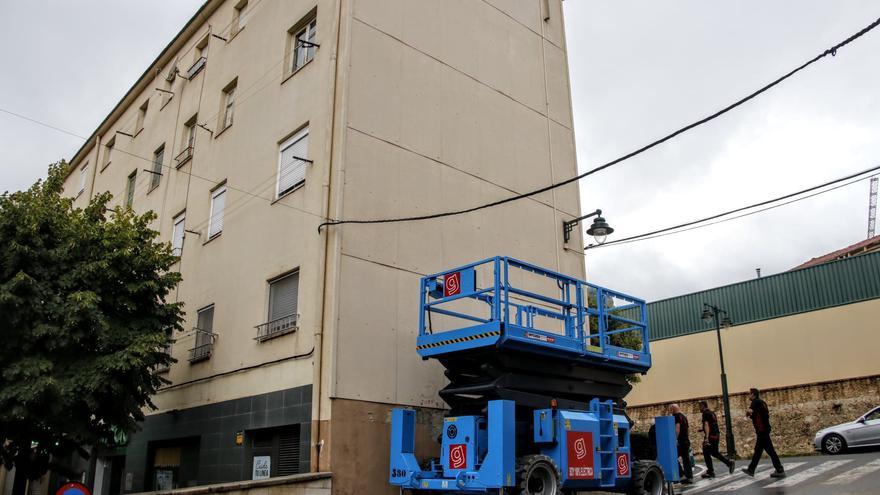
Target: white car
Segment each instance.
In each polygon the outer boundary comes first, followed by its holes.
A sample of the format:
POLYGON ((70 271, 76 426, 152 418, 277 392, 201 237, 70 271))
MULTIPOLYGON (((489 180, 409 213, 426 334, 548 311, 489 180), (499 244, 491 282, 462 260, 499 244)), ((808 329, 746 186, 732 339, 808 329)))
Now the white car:
POLYGON ((877 407, 857 419, 857 420, 826 428, 819 431, 814 438, 814 448, 827 454, 836 455, 844 452, 848 448, 857 447, 880 446, 880 407, 877 407))

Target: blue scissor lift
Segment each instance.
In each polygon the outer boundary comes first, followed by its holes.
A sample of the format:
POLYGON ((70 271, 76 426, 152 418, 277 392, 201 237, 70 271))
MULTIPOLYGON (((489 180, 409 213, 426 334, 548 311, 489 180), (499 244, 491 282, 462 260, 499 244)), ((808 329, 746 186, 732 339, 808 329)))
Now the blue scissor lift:
POLYGON ((392 437, 390 459, 390 483, 412 493, 554 495, 596 490, 661 495, 666 480, 678 480, 674 427, 668 417, 656 419, 657 460, 634 460, 630 440, 631 423, 625 413, 624 396, 632 389, 625 376, 647 372, 651 365, 647 327, 646 305, 643 300, 507 257, 495 257, 421 278, 418 352, 424 359, 435 358, 443 364, 450 383, 438 393, 450 407, 442 428, 439 457, 421 462, 415 457, 415 410, 395 409, 392 414, 392 437))

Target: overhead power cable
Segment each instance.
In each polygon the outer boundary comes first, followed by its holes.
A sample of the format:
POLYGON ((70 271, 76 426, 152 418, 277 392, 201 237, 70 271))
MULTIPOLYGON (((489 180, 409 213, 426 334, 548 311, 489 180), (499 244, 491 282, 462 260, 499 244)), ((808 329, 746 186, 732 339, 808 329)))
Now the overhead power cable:
POLYGON ((319 225, 319 232, 322 227, 349 224, 375 224, 417 221, 441 218, 469 213, 505 204, 549 191, 577 181, 639 155, 688 131, 715 119, 753 99, 813 64, 829 55, 835 56, 837 51, 880 25, 880 17, 869 25, 833 46, 825 50, 804 63, 759 89, 714 113, 681 128, 631 152, 583 173, 560 182, 503 199, 468 208, 424 215, 381 219, 342 219, 331 221, 327 221, 319 225))
POLYGON ((849 183, 840 185, 836 187, 821 191, 783 203, 733 217, 710 223, 704 223, 734 214, 786 200, 830 186, 835 185, 866 174, 880 170, 880 165, 871 168, 795 192, 778 197, 720 213, 699 219, 625 238, 616 240, 599 245, 590 245, 583 248, 586 250, 652 238, 664 235, 669 235, 740 218, 812 197, 817 195, 826 193, 853 183, 865 180, 870 177, 862 177, 849 183))
MULTIPOLYGON (((320 219, 327 218, 317 213, 280 202, 276 202, 274 198, 270 198, 264 197, 252 191, 230 185, 226 182, 225 186, 229 190, 235 191, 256 199, 260 199, 271 204, 277 204, 283 207, 304 213, 320 219)), ((88 139, 74 133, 35 119, 1 108, 0 112, 6 113, 42 126, 85 140, 88 139)), ((218 186, 224 183, 227 179, 218 180, 206 177, 174 167, 175 166, 162 164, 161 168, 166 169, 172 173, 178 173, 191 176, 191 177, 211 183, 212 186, 218 186)), ((141 156, 119 148, 114 148, 114 152, 121 153, 146 162, 152 165, 156 165, 154 159, 141 156)))

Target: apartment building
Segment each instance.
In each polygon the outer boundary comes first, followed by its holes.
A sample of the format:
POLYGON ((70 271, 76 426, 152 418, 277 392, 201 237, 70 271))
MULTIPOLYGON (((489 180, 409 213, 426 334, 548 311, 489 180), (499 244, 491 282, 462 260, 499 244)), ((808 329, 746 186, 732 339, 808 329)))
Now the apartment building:
MULTIPOLYGON (((438 364, 420 361, 415 351, 420 276, 493 255, 508 255, 584 278, 583 255, 565 249, 561 223, 580 215, 578 184, 479 212, 420 222, 317 227, 328 219, 381 219, 465 208, 532 190, 577 174, 561 0, 208 0, 148 68, 73 158, 65 190, 82 207, 95 193, 112 192, 113 203, 158 213, 154 226, 179 254, 183 280, 174 297, 186 304, 186 327, 169 351, 178 361, 163 372, 170 383, 157 394, 142 430, 101 451, 93 470, 95 494, 107 495, 280 477, 298 473, 325 473, 324 485, 337 494, 396 493, 386 486, 389 410, 400 404, 440 413, 444 405, 436 393, 446 382, 438 364)), ((418 441, 432 442, 431 424, 424 424, 418 441)), ((583 246, 581 233, 576 231, 569 245, 583 246)))

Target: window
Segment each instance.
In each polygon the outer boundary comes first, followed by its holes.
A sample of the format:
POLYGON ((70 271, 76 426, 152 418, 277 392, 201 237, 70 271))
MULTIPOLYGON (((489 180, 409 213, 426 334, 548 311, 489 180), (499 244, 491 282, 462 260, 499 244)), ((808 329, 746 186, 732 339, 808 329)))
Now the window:
POLYGON ((154 152, 154 159, 150 181, 150 191, 159 186, 161 180, 164 157, 164 144, 154 152))
POLYGON ((178 168, 187 161, 192 158, 193 154, 196 135, 197 119, 197 114, 191 117, 184 125, 182 140, 184 147, 176 158, 178 168))
POLYGON ((135 171, 128 176, 126 190, 126 206, 132 207, 135 190, 136 180, 136 176, 137 172, 135 171))
POLYGON ((77 196, 84 192, 87 178, 88 163, 86 163, 80 170, 79 184, 79 188, 77 194, 77 196))
POLYGON ((241 0, 235 7, 233 15, 232 30, 231 32, 233 36, 243 29, 245 26, 249 15, 248 4, 248 0, 241 0))
POLYGON ((297 133, 293 136, 282 143, 279 148, 279 163, 276 192, 276 198, 280 197, 286 193, 294 189, 305 181, 306 166, 309 162, 307 157, 308 153, 308 127, 297 133))
POLYGON ((251 464, 252 479, 264 479, 268 477, 283 476, 301 473, 300 462, 301 458, 300 443, 300 424, 282 427, 259 430, 249 432, 252 466, 251 464))
POLYGON ((200 41, 196 47, 197 51, 197 60, 201 58, 207 58, 209 45, 210 35, 206 35, 201 42, 200 41))
POLYGON ((213 330, 214 306, 213 304, 198 311, 194 346, 190 352, 190 363, 207 359, 211 356, 213 348, 213 330))
POLYGON ((196 45, 195 56, 195 61, 188 71, 187 78, 191 80, 205 67, 207 59, 209 40, 210 36, 206 36, 196 45))
POLYGON ((172 254, 175 256, 181 256, 185 237, 185 212, 176 216, 173 221, 172 244, 172 254))
POLYGON ((142 131, 144 127, 144 123, 148 107, 149 101, 147 99, 139 109, 137 118, 136 127, 134 131, 134 135, 136 135, 142 131))
POLYGON ((292 60, 290 72, 294 73, 314 58, 315 53, 316 31, 316 17, 312 17, 304 26, 296 28, 293 32, 292 48, 292 60))
POLYGON ((235 92, 237 84, 237 77, 223 91, 223 104, 221 110, 221 119, 220 126, 221 130, 225 129, 233 124, 234 104, 235 92))
POLYGON ((174 95, 172 91, 173 82, 176 78, 176 76, 178 69, 176 65, 175 65, 170 68, 167 76, 163 82, 163 87, 161 92, 160 90, 161 98, 160 110, 165 108, 165 107, 172 99, 174 95))
POLYGON ((211 200, 211 208, 209 220, 209 230, 208 235, 209 239, 218 235, 222 232, 223 226, 223 219, 225 204, 226 186, 224 185, 212 191, 211 200))
POLYGON ((258 326, 257 341, 263 341, 278 336, 293 332, 297 329, 298 286, 299 274, 297 271, 269 281, 269 298, 268 319, 267 323, 258 326))
POLYGON ((112 151, 115 145, 115 136, 109 140, 105 146, 103 161, 103 164, 101 168, 102 171, 110 165, 112 157, 112 151))

